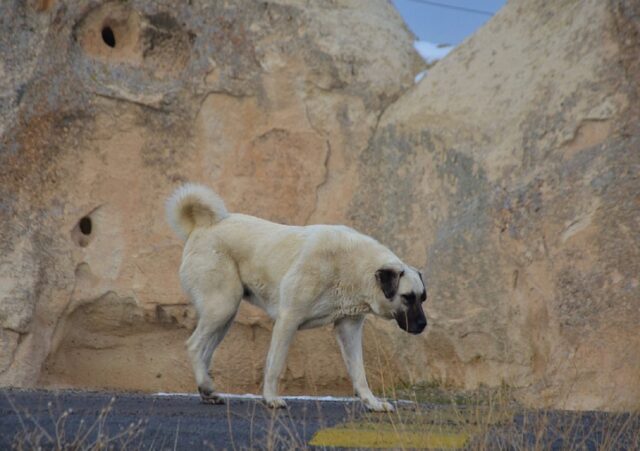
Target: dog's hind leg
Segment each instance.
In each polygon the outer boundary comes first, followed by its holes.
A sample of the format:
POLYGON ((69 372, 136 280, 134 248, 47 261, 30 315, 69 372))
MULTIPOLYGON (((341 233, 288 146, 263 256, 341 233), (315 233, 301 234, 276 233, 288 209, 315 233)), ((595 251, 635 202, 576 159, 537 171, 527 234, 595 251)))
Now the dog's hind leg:
POLYGON ((221 398, 215 394, 214 385, 209 372, 212 357, 215 350, 224 337, 233 321, 242 298, 243 288, 234 263, 223 255, 219 254, 212 256, 210 254, 200 259, 193 257, 189 260, 189 265, 183 269, 183 284, 188 288, 199 317, 197 327, 187 342, 187 346, 191 359, 197 385, 203 402, 216 404, 223 402, 221 398))
POLYGON ((213 404, 219 404, 223 403, 222 398, 215 394, 214 385, 209 370, 213 353, 224 337, 233 321, 240 299, 236 302, 228 299, 226 307, 214 313, 205 310, 205 314, 201 315, 197 326, 187 343, 199 392, 203 402, 213 404))
POLYGON ((354 317, 349 317, 343 318, 335 322, 335 333, 349 374, 356 392, 368 409, 374 411, 393 411, 394 409, 390 403, 381 401, 374 396, 369 387, 367 381, 364 367, 362 345, 362 335, 363 329, 364 315, 354 317))

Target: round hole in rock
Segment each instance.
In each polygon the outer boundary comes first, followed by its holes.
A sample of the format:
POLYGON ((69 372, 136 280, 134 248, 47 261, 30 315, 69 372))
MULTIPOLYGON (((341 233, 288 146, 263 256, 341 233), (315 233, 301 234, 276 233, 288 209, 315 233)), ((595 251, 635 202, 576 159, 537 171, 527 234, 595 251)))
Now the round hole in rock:
POLYGON ((92 222, 90 218, 88 217, 84 217, 80 220, 79 224, 79 228, 82 234, 85 235, 90 235, 92 231, 92 222))
POLYGON ((108 46, 112 48, 116 47, 116 41, 114 33, 111 27, 107 26, 102 27, 101 35, 104 43, 108 46))

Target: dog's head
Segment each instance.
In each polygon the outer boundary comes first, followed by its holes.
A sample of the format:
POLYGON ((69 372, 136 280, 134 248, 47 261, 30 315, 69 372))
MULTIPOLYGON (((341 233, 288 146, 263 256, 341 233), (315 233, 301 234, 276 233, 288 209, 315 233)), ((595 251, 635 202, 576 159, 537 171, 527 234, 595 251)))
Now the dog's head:
POLYGON ((427 320, 422 305, 427 299, 426 287, 421 274, 417 269, 403 264, 393 263, 384 266, 376 271, 375 276, 377 284, 384 299, 378 302, 376 314, 395 319, 402 330, 414 334, 419 334, 426 328, 427 320))

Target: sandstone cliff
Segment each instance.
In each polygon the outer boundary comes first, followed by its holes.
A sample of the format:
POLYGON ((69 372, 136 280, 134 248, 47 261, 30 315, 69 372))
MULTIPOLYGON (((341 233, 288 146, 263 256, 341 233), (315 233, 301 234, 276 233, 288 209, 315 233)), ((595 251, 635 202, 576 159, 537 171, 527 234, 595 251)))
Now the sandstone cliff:
MULTIPOLYGON (((639 102, 640 7, 633 1, 511 1, 484 28, 436 65, 416 87, 412 79, 423 68, 400 17, 386 1, 352 0, 305 2, 299 0, 210 2, 41 0, 0 4, 0 214, 3 222, 0 243, 0 383, 6 385, 100 387, 150 390, 194 390, 184 344, 196 319, 176 280, 181 246, 164 221, 163 201, 174 187, 186 180, 206 183, 221 192, 230 209, 289 223, 346 223, 373 235, 428 274, 430 331, 421 338, 405 335, 390 323, 370 321, 367 326, 367 364, 373 384, 434 379, 465 387, 503 383, 522 388, 520 394, 529 404, 579 408, 629 409, 640 405, 640 265, 639 102)), ((245 306, 215 358, 214 375, 221 390, 257 391, 272 326, 261 313, 245 306)), ((290 392, 348 392, 350 386, 329 328, 299 333, 290 355, 283 387, 290 392)))

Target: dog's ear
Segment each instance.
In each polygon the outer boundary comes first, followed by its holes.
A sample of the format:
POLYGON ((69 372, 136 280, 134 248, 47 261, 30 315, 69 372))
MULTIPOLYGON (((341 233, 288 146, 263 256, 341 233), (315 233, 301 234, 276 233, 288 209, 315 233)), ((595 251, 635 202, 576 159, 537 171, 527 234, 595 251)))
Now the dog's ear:
POLYGON ((376 280, 379 286, 387 299, 392 299, 396 294, 398 290, 399 282, 400 278, 404 273, 404 271, 398 271, 397 269, 389 268, 382 268, 377 270, 375 274, 376 280))

